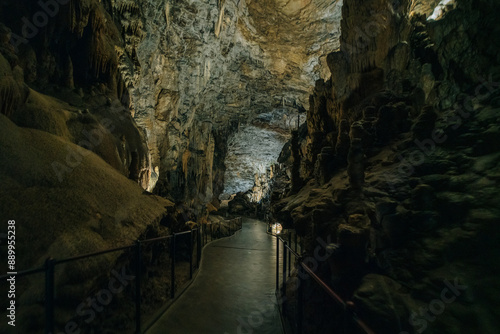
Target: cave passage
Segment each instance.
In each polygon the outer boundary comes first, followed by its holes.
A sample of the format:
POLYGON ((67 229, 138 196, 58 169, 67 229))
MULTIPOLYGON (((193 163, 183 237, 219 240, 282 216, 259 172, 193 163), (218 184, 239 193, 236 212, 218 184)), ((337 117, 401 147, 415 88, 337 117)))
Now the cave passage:
POLYGON ((179 298, 147 332, 148 334, 163 333, 175 334, 200 333, 208 334, 213 333, 225 333, 230 334, 255 332, 261 334, 276 334, 282 332, 279 314, 274 293, 276 259, 275 248, 276 239, 266 233, 266 224, 258 220, 244 218, 241 231, 231 237, 211 243, 204 249, 200 272, 192 284, 179 298))
POLYGON ((225 162, 226 169, 224 179, 224 192, 220 196, 221 199, 225 199, 234 194, 251 190, 255 183, 255 177, 264 175, 269 172, 269 168, 276 162, 283 147, 289 138, 289 134, 283 131, 279 132, 263 127, 259 127, 250 125, 240 127, 239 131, 229 138, 228 143, 228 151, 225 162))
POLYGON ((297 328, 302 334, 353 333, 344 327, 353 313, 377 334, 500 334, 500 0, 4 0, 0 0, 0 311, 0 334, 78 333, 129 334, 148 328, 150 333, 281 333, 276 302, 280 303, 284 330, 297 328), (200 269, 201 235, 213 239, 231 234, 240 217, 260 219, 300 238, 300 256, 309 266, 281 276, 275 262, 286 266, 271 249, 287 251, 266 234, 265 222, 244 218, 243 230, 234 236, 207 244, 200 269), (302 269, 314 274, 301 286, 302 269), (329 288, 344 301, 336 305, 329 288), (274 294, 275 269, 278 273, 277 298, 274 294), (311 282, 320 277, 323 289, 311 282))

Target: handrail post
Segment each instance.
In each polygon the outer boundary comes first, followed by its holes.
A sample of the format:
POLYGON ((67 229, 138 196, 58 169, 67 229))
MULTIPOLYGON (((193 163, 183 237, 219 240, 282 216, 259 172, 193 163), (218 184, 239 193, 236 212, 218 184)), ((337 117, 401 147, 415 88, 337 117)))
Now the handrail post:
POLYGON ((142 265, 141 246, 141 241, 137 240, 135 245, 136 265, 135 272, 136 278, 135 290, 136 318, 136 334, 141 334, 141 269, 142 265))
POLYGON ((288 242, 284 241, 283 250, 283 270, 282 277, 283 275, 282 294, 282 307, 283 313, 285 313, 286 305, 286 291, 287 285, 286 281, 287 263, 287 243, 288 242))
POLYGON ((174 233, 172 238, 171 251, 171 298, 173 299, 175 296, 175 271, 176 251, 176 234, 174 233))
POLYGON ((304 270, 300 264, 302 261, 302 259, 299 259, 298 272, 298 281, 299 287, 298 285, 297 307, 297 324, 298 334, 302 334, 303 332, 303 300, 304 286, 305 282, 302 278, 304 273, 304 270))
MULTIPOLYGON (((290 250, 288 253, 288 277, 290 277, 291 273, 291 256, 292 252, 290 250)), ((288 244, 291 249, 292 246, 291 237, 291 233, 289 233, 288 236, 288 244)))
POLYGON ((55 260, 51 258, 48 258, 45 263, 45 333, 49 334, 54 332, 54 313, 55 285, 54 274, 55 264, 55 260))
POLYGON ((286 281, 287 263, 287 243, 288 242, 284 241, 283 248, 283 270, 282 274, 283 278, 283 290, 287 289, 286 288, 286 281))
POLYGON ((190 268, 190 279, 192 279, 193 275, 193 229, 191 229, 190 238, 189 246, 190 252, 189 258, 190 268))
POLYGON ((277 248, 276 246, 277 251, 276 258, 276 291, 279 291, 279 273, 280 275, 279 268, 279 245, 280 241, 279 237, 276 236, 276 240, 277 248))
POLYGON ((298 253, 298 244, 297 237, 297 233, 295 230, 295 252, 298 253))
POLYGON ((197 250, 197 269, 199 269, 201 259, 202 243, 202 227, 201 225, 197 231, 197 245, 198 243, 197 250))

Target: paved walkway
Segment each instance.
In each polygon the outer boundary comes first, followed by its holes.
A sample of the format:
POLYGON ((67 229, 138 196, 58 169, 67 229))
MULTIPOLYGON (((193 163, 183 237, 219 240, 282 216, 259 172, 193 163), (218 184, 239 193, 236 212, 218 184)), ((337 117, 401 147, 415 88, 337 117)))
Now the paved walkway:
POLYGON ((194 282, 184 293, 151 328, 147 334, 209 334, 213 333, 222 334, 282 334, 281 324, 274 294, 276 262, 275 247, 276 239, 266 234, 266 224, 261 221, 243 218, 243 229, 231 237, 213 242, 204 249, 200 271, 194 282))

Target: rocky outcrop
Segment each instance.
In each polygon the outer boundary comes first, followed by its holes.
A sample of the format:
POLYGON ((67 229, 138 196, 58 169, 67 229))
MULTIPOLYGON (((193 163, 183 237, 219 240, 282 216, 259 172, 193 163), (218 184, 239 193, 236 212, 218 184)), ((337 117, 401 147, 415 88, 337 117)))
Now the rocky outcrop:
MULTIPOLYGON (((144 136, 128 112, 128 95, 118 69, 118 60, 114 46, 122 45, 117 29, 104 7, 91 1, 82 2, 77 6, 70 4, 51 7, 43 11, 22 1, 3 5, 1 21, 10 24, 13 30, 2 24, 1 29, 1 57, 3 73, 0 79, 2 87, 2 112, 19 126, 42 130, 61 137, 94 152, 123 174, 146 188, 150 179, 149 155, 144 136), (43 17, 52 17, 39 27, 28 18, 43 17), (68 46, 63 48, 57 43, 63 39, 68 46), (21 23, 13 21, 15 17, 24 17, 21 23)), ((63 164, 54 167, 60 175, 72 167, 63 164)))
POLYGON ((252 216, 256 215, 257 204, 252 202, 250 198, 246 194, 242 193, 238 193, 228 202, 228 212, 233 215, 252 216))
MULTIPOLYGON (((498 161, 498 145, 491 147, 497 132, 496 104, 500 42, 480 34, 480 30, 499 31, 493 14, 499 6, 490 1, 479 1, 473 10, 471 0, 453 1, 440 14, 432 15, 437 2, 427 1, 414 2, 364 1, 344 1, 340 49, 327 56, 332 78, 316 82, 308 113, 307 134, 300 136, 298 149, 293 164, 300 160, 300 174, 306 183, 290 197, 274 196, 273 215, 285 224, 294 226, 303 237, 303 244, 309 255, 313 256, 319 240, 329 240, 330 258, 317 269, 343 297, 354 302, 354 311, 378 333, 448 332, 455 329, 493 333, 498 326, 483 310, 498 309, 488 300, 473 296, 493 294, 498 287, 486 273, 492 265, 491 261, 477 262, 477 258, 494 258, 499 246, 491 246, 498 238, 498 230, 493 227, 500 214, 491 204, 498 199, 496 172, 498 161), (324 163, 322 148, 333 148, 335 153, 329 158, 331 178, 325 182, 323 173, 317 171, 324 163), (450 303, 439 299, 453 286, 457 287, 450 303), (464 310, 476 319, 474 323, 467 320, 464 310), (317 165, 316 172, 312 173, 311 165, 317 165)), ((330 330, 317 328, 318 319, 310 315, 304 325, 318 332, 330 330)), ((319 309, 308 309, 319 317, 329 317, 319 309)))
MULTIPOLYGON (((165 199, 148 194, 135 182, 127 178, 97 155, 60 137, 40 130, 18 127, 4 115, 0 115, 0 211, 3 217, 10 217, 16 220, 16 250, 19 255, 16 260, 16 267, 19 271, 43 266, 46 258, 62 259, 133 244, 134 240, 141 239, 145 236, 164 235, 171 233, 173 226, 162 226, 161 222, 174 219, 176 210, 173 203, 165 199), (72 169, 62 179, 52 170, 54 162, 71 162, 72 169), (81 156, 81 160, 74 159, 81 156)), ((87 260, 58 265, 55 278, 56 291, 65 297, 57 299, 58 313, 62 308, 74 312, 75 306, 79 305, 92 288, 99 285, 113 267, 123 265, 122 251, 87 260)), ((43 327, 44 311, 44 280, 35 275, 18 279, 16 296, 17 314, 16 330, 26 333, 38 333, 43 327)), ((1 253, 7 258, 6 242, 2 241, 1 253)), ((65 319, 56 318, 57 324, 64 328, 65 319)), ((2 331, 7 332, 7 324, 2 324, 2 331)))

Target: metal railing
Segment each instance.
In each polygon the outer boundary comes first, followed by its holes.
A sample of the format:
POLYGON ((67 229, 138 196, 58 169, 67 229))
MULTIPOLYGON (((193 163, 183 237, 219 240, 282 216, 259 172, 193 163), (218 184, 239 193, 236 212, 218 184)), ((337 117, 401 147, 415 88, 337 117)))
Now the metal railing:
POLYGON ((281 316, 283 323, 285 332, 290 331, 296 334, 305 334, 304 321, 304 279, 308 276, 334 301, 336 305, 340 307, 343 326, 339 333, 349 334, 353 333, 376 334, 364 321, 359 318, 353 309, 355 305, 351 302, 346 302, 305 263, 303 257, 297 250, 297 239, 295 239, 295 247, 292 247, 292 239, 289 234, 289 238, 278 235, 274 235, 276 239, 276 293, 281 316), (294 318, 291 322, 287 314, 291 314, 288 309, 290 301, 287 297, 287 283, 291 277, 292 257, 294 258, 293 265, 296 272, 296 282, 297 292, 295 296, 295 301, 294 314, 294 318), (284 245, 280 253, 280 243, 284 245), (353 326, 349 326, 347 322, 350 322, 353 326))
POLYGON ((138 334, 142 333, 143 324, 141 314, 141 286, 143 278, 143 272, 146 264, 143 258, 143 250, 146 245, 169 241, 170 247, 166 249, 169 251, 170 263, 170 297, 172 301, 176 296, 176 260, 179 249, 179 241, 184 238, 184 244, 188 236, 188 243, 189 280, 192 280, 195 270, 198 270, 201 260, 202 248, 210 242, 217 239, 231 235, 242 228, 242 218, 238 217, 221 223, 211 223, 203 224, 199 227, 191 230, 173 234, 168 236, 136 241, 134 245, 125 246, 67 258, 63 259, 58 259, 48 258, 42 267, 21 271, 14 274, 0 276, 0 282, 4 282, 9 277, 14 276, 18 279, 24 277, 36 274, 45 273, 44 282, 44 320, 45 318, 44 331, 46 334, 55 333, 56 325, 55 321, 56 319, 55 311, 56 307, 56 282, 55 277, 56 271, 56 267, 60 265, 88 259, 107 254, 118 252, 130 252, 132 255, 135 279, 134 293, 135 315, 135 329, 134 333, 138 334), (194 253, 196 253, 196 264, 194 265, 194 253))

